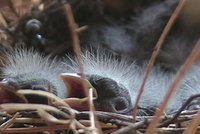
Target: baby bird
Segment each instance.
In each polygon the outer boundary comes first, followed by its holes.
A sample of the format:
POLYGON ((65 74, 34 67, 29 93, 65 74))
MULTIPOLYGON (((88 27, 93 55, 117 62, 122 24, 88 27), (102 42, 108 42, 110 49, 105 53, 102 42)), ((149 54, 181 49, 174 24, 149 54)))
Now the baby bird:
MULTIPOLYGON (((120 61, 116 59, 104 51, 98 50, 96 55, 86 50, 82 56, 82 60, 84 71, 86 75, 86 79, 90 81, 91 85, 97 90, 98 98, 94 103, 98 110, 118 113, 125 114, 130 114, 132 109, 135 104, 136 99, 141 83, 143 79, 143 74, 145 69, 145 65, 140 66, 133 62, 134 63, 127 62, 127 59, 121 59, 120 61)), ((18 88, 41 90, 47 91, 49 84, 54 89, 59 97, 64 98, 69 97, 68 90, 64 85, 62 81, 59 77, 61 73, 73 73, 80 74, 78 69, 79 67, 75 59, 67 58, 61 62, 61 61, 54 59, 52 60, 48 57, 44 57, 33 50, 18 49, 7 54, 8 61, 2 70, 3 71, 4 81, 8 81, 7 82, 12 85, 20 87, 18 88)), ((145 90, 141 100, 139 104, 140 107, 150 107, 156 108, 161 104, 162 100, 166 94, 171 83, 175 75, 172 73, 165 73, 161 71, 159 67, 155 67, 152 72, 145 86, 145 90)), ((200 76, 198 73, 200 70, 199 64, 197 63, 188 74, 174 96, 166 110, 167 113, 171 113, 177 111, 182 105, 191 95, 198 94, 200 85, 199 80, 200 76)), ((30 99, 38 99, 33 97, 30 99)))
MULTIPOLYGON (((137 3, 143 5, 147 5, 141 7, 142 9, 138 12, 128 14, 126 17, 117 20, 110 18, 110 21, 106 23, 104 22, 92 23, 87 30, 81 34, 81 41, 84 42, 83 45, 91 44, 94 49, 100 46, 107 49, 115 55, 119 57, 127 56, 138 63, 142 64, 150 59, 151 55, 154 50, 155 45, 159 39, 163 30, 177 6, 180 0, 154 0, 150 1, 134 1, 132 6, 136 11, 137 7, 133 6, 137 3)), ((192 50, 200 35, 200 30, 199 28, 200 20, 198 16, 200 10, 197 6, 200 4, 199 0, 188 0, 179 16, 166 39, 159 55, 157 59, 157 64, 159 64, 163 70, 176 72, 179 68, 184 62, 186 58, 192 50)))
POLYGON ((47 91, 49 86, 54 89, 55 93, 59 96, 63 98, 66 97, 66 91, 65 87, 63 83, 59 78, 59 74, 63 72, 64 68, 59 60, 54 59, 50 59, 50 57, 46 56, 46 57, 41 55, 32 49, 28 50, 24 50, 19 48, 6 53, 6 57, 7 59, 2 70, 2 74, 4 78, 3 82, 7 81, 10 84, 18 88, 27 89, 36 89, 47 91))
MULTIPOLYGON (((87 26, 87 29, 79 31, 80 42, 82 49, 92 48, 97 50, 100 46, 119 58, 128 57, 139 64, 148 61, 163 30, 177 6, 180 0, 118 0, 114 2, 111 0, 87 0, 85 1, 73 0, 68 1, 72 8, 75 20, 78 26, 87 26), (91 17, 85 17, 89 15, 91 17)), ((68 53, 73 53, 72 46, 72 42, 70 34, 70 29, 67 24, 69 23, 66 19, 65 11, 62 7, 63 3, 59 2, 53 5, 49 10, 45 11, 43 16, 35 18, 34 16, 28 18, 19 28, 13 28, 17 30, 22 28, 23 30, 19 32, 15 31, 12 35, 24 35, 24 41, 26 46, 39 48, 43 53, 55 55, 62 55, 68 53)), ((193 48, 195 43, 198 39, 200 34, 199 26, 200 22, 199 16, 200 9, 198 8, 199 4, 199 0, 188 0, 179 17, 165 41, 160 53, 156 61, 164 70, 176 72, 184 61, 193 48)))
MULTIPOLYGON (((50 57, 45 57, 33 50, 16 49, 6 54, 7 59, 7 63, 5 65, 2 69, 3 75, 4 78, 2 82, 15 87, 19 89, 28 89, 48 91, 49 85, 53 90, 55 94, 62 98, 70 97, 69 88, 67 89, 64 84, 60 78, 60 73, 78 73, 78 66, 75 65, 75 61, 68 58, 67 57, 64 61, 60 61, 55 59, 50 59, 50 57), (69 64, 73 64, 73 66, 69 64)), ((96 107, 97 105, 97 110, 100 110, 114 112, 124 114, 130 113, 131 105, 131 101, 129 93, 127 89, 120 85, 114 80, 108 77, 103 77, 97 73, 93 72, 93 74, 89 73, 87 75, 87 79, 91 82, 92 86, 96 89, 98 94, 98 98, 95 102, 96 107)), ((29 96, 27 101, 34 103, 40 103, 42 102, 41 98, 37 98, 36 96, 29 96)), ((71 97, 83 97, 80 92, 71 97)), ((77 87, 75 83, 68 83, 74 85, 71 87, 73 91, 77 87)), ((89 64, 91 70, 94 68, 89 64)), ((85 68, 88 70, 89 72, 89 68, 85 68)), ((93 63, 98 62, 97 60, 93 63)), ((89 56, 88 54, 84 56, 89 56)), ((102 70, 104 67, 102 65, 102 70)), ((78 82, 78 86, 80 85, 78 82)))

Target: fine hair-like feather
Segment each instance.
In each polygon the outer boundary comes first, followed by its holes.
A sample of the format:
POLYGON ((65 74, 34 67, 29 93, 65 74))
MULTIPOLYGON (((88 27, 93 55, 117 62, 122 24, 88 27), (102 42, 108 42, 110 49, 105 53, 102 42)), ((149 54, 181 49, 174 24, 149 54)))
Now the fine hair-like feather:
POLYGON ((3 76, 6 78, 16 78, 20 81, 29 82, 37 80, 46 80, 40 84, 47 86, 49 85, 47 84, 51 84, 56 88, 55 91, 57 91, 57 95, 63 98, 67 96, 67 91, 63 83, 59 77, 62 72, 64 68, 64 67, 61 62, 60 62, 56 59, 50 59, 50 56, 43 56, 34 50, 32 49, 29 50, 25 49, 14 49, 14 50, 8 53, 7 54, 7 62, 3 68, 2 67, 3 76), (58 93, 58 89, 60 90, 58 93))
MULTIPOLYGON (((96 55, 87 51, 83 54, 82 59, 83 63, 84 71, 88 76, 93 74, 112 79, 116 81, 119 85, 123 85, 128 91, 130 93, 132 105, 134 106, 139 89, 143 80, 144 73, 146 65, 138 66, 135 62, 131 63, 126 59, 121 59, 120 61, 107 54, 103 51, 99 50, 101 51, 97 51, 96 55)), ((159 66, 155 66, 151 73, 145 86, 145 89, 141 100, 139 104, 142 107, 158 107, 161 103, 167 92, 175 76, 175 73, 164 72, 159 66)), ((199 88, 200 84, 199 82, 200 75, 197 73, 200 71, 199 62, 191 70, 183 81, 183 82, 177 90, 174 96, 170 102, 166 110, 167 113, 171 113, 177 111, 187 99, 191 96, 200 92, 199 88)), ((78 72, 78 67, 77 62, 73 61, 71 66, 75 72, 78 72)))
MULTIPOLYGON (((60 73, 66 72, 70 72, 79 73, 79 66, 73 58, 69 59, 69 57, 66 58, 63 63, 59 61, 52 60, 48 57, 44 57, 32 50, 17 49, 7 54, 8 61, 3 70, 4 77, 18 78, 22 81, 26 81, 37 80, 45 79, 54 86, 58 94, 58 96, 63 98, 67 95, 65 87, 63 82, 59 78, 60 73)), ((100 76, 104 78, 109 78, 117 82, 118 85, 125 88, 127 90, 131 97, 132 106, 134 106, 137 95, 143 79, 143 75, 146 65, 140 66, 134 62, 130 63, 128 59, 117 59, 110 54, 103 50, 99 50, 95 54, 90 52, 86 50, 81 57, 83 63, 84 71, 86 75, 96 75, 100 76)), ((142 98, 139 104, 142 107, 158 107, 161 103, 167 92, 170 85, 174 78, 175 74, 163 72, 159 67, 155 67, 151 73, 145 86, 145 90, 143 94, 142 98)), ((200 90, 199 87, 200 85, 199 80, 200 76, 198 73, 200 70, 199 63, 197 63, 188 74, 178 89, 174 97, 171 101, 166 111, 168 113, 178 110, 181 106, 191 95, 198 94, 200 90)))

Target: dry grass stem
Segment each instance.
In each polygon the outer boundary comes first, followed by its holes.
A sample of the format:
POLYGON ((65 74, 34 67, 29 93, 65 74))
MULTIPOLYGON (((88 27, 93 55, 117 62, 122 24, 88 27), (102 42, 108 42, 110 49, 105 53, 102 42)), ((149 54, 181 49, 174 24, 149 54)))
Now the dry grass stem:
POLYGON ((196 115, 188 126, 186 130, 182 133, 184 134, 195 134, 196 131, 199 126, 200 122, 200 111, 198 111, 197 115, 196 115))
POLYGON ((143 91, 144 93, 144 88, 147 81, 149 75, 151 71, 157 57, 164 42, 172 27, 176 20, 180 14, 183 8, 186 3, 187 0, 180 0, 179 4, 172 15, 171 16, 161 35, 155 47, 151 57, 145 71, 144 76, 143 82, 141 83, 141 87, 140 87, 138 96, 137 96, 135 105, 133 111, 133 122, 135 122, 136 113, 137 109, 137 107, 141 98, 143 91))
POLYGON ((193 49, 193 50, 181 68, 178 72, 175 78, 175 79, 171 85, 168 92, 159 108, 159 112, 157 109, 154 120, 151 123, 147 129, 147 134, 151 134, 155 132, 155 128, 156 128, 158 123, 160 119, 160 117, 163 113, 165 108, 166 108, 168 104, 170 99, 171 99, 177 88, 180 84, 183 79, 187 73, 191 68, 193 64, 193 62, 194 64, 199 56, 200 52, 200 40, 199 40, 193 49))
MULTIPOLYGON (((50 84, 48 87, 48 92, 36 90, 23 89, 19 89, 18 86, 14 87, 10 87, 4 83, 0 83, 0 93, 2 96, 2 102, 0 105, 0 133, 7 134, 5 133, 16 134, 39 133, 57 134, 64 133, 73 133, 77 134, 81 133, 90 134, 122 134, 126 133, 149 134, 155 133, 160 134, 200 134, 200 114, 199 110, 185 110, 194 99, 198 99, 200 94, 196 94, 187 100, 180 109, 176 113, 169 115, 163 115, 164 111, 178 86, 179 86, 184 77, 200 55, 200 39, 197 43, 194 49, 177 74, 168 91, 162 103, 154 115, 153 114, 154 110, 151 109, 147 112, 148 108, 138 107, 139 102, 143 92, 144 88, 160 50, 169 33, 180 14, 187 0, 181 0, 171 16, 160 37, 155 47, 150 60, 145 70, 143 81, 142 81, 133 111, 133 115, 125 115, 114 113, 99 111, 95 111, 95 106, 99 100, 97 92, 86 79, 86 75, 84 71, 80 42, 84 34, 85 30, 91 30, 90 23, 84 22, 80 23, 78 19, 85 19, 77 17, 78 12, 76 2, 69 4, 71 2, 52 0, 43 1, 41 0, 30 0, 32 1, 20 0, 18 1, 12 0, 5 1, 5 6, 0 7, 0 40, 3 47, 11 49, 17 41, 18 44, 22 40, 30 40, 31 44, 36 39, 30 35, 24 36, 22 31, 26 31, 24 26, 29 19, 35 18, 42 22, 44 28, 46 28, 46 16, 48 21, 49 15, 58 11, 60 16, 66 18, 66 22, 62 28, 67 31, 66 36, 64 32, 64 38, 68 35, 61 44, 64 43, 63 51, 69 47, 75 54, 81 77, 78 82, 82 83, 85 94, 83 98, 68 98, 62 99, 52 93, 50 84), (35 104, 29 103, 25 96, 31 96, 31 95, 43 97, 49 101, 44 104, 35 104), (137 111, 143 110, 150 116, 141 116, 137 115, 137 111), (70 44, 72 40, 73 51, 70 46, 65 46, 70 44), (8 99, 9 103, 4 103, 4 98, 8 99), (10 98, 10 94, 14 96, 14 99, 10 98), (4 93, 9 96, 3 96, 4 93), (15 33, 19 31, 19 35, 15 33), (15 38, 20 38, 19 41, 15 38), (79 34, 81 37, 79 40, 79 34), (21 39, 22 37, 26 39, 21 39)), ((87 10, 93 10, 95 7, 97 11, 97 16, 106 14, 107 8, 111 8, 117 6, 115 4, 109 1, 104 5, 104 1, 98 0, 96 1, 81 1, 78 6, 88 7, 87 2, 93 6, 87 10)), ((36 41, 42 42, 43 41, 51 41, 56 44, 58 40, 50 39, 48 37, 53 37, 56 32, 47 30, 50 34, 48 35, 44 29, 44 33, 39 30, 38 34, 41 36, 41 40, 37 38, 36 41)), ((64 76, 67 74, 61 74, 61 77, 67 87, 67 78, 71 79, 73 77, 64 76)), ((52 51, 46 46, 42 46, 47 51, 52 51)), ((107 11, 112 13, 112 9, 107 11)), ((144 5, 136 5, 141 7, 144 5)), ((73 86, 71 88, 73 91, 73 86)))

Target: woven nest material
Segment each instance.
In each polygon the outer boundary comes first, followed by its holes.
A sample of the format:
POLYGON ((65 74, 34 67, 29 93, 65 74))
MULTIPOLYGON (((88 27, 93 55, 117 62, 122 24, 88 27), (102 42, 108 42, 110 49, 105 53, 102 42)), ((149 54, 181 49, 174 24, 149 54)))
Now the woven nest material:
MULTIPOLYGON (((92 100, 89 100, 89 98, 85 98, 81 99, 73 98, 61 99, 54 95, 54 94, 43 91, 25 90, 17 90, 16 92, 12 92, 15 91, 9 87, 1 87, 1 100, 9 99, 9 101, 20 102, 18 103, 2 103, 0 106, 0 113, 1 125, 0 129, 1 133, 53 133, 60 133, 58 134, 67 133, 101 133, 99 132, 108 133, 131 133, 134 129, 139 133, 145 133, 145 130, 151 121, 153 120, 154 116, 136 116, 136 121, 137 122, 133 123, 133 117, 119 114, 99 111, 93 111, 93 107, 91 111, 79 111, 70 107, 88 105, 93 106, 92 100), (25 102, 27 101, 24 96, 28 94, 33 95, 45 96, 48 100, 48 104, 32 104, 25 102), (10 97, 11 92, 13 97, 10 97), (7 94, 9 97, 6 97, 7 94)), ((198 125, 198 121, 199 111, 184 111, 180 108, 179 112, 172 115, 165 115, 161 116, 161 123, 155 131, 160 134, 175 133, 182 133, 185 131, 196 131, 196 133, 199 133, 198 125)))

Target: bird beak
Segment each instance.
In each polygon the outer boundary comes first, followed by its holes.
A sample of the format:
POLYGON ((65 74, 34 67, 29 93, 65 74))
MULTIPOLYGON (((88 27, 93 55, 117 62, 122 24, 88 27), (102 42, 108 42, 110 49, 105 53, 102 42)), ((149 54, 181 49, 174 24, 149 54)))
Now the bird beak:
POLYGON ((97 93, 96 89, 92 86, 88 80, 81 77, 80 75, 72 73, 63 73, 62 72, 61 77, 65 84, 67 88, 68 92, 68 98, 64 100, 66 101, 64 102, 68 103, 72 108, 79 110, 88 110, 88 105, 89 99, 88 94, 89 96, 89 89, 92 88, 93 90, 93 100, 97 99, 97 93))

